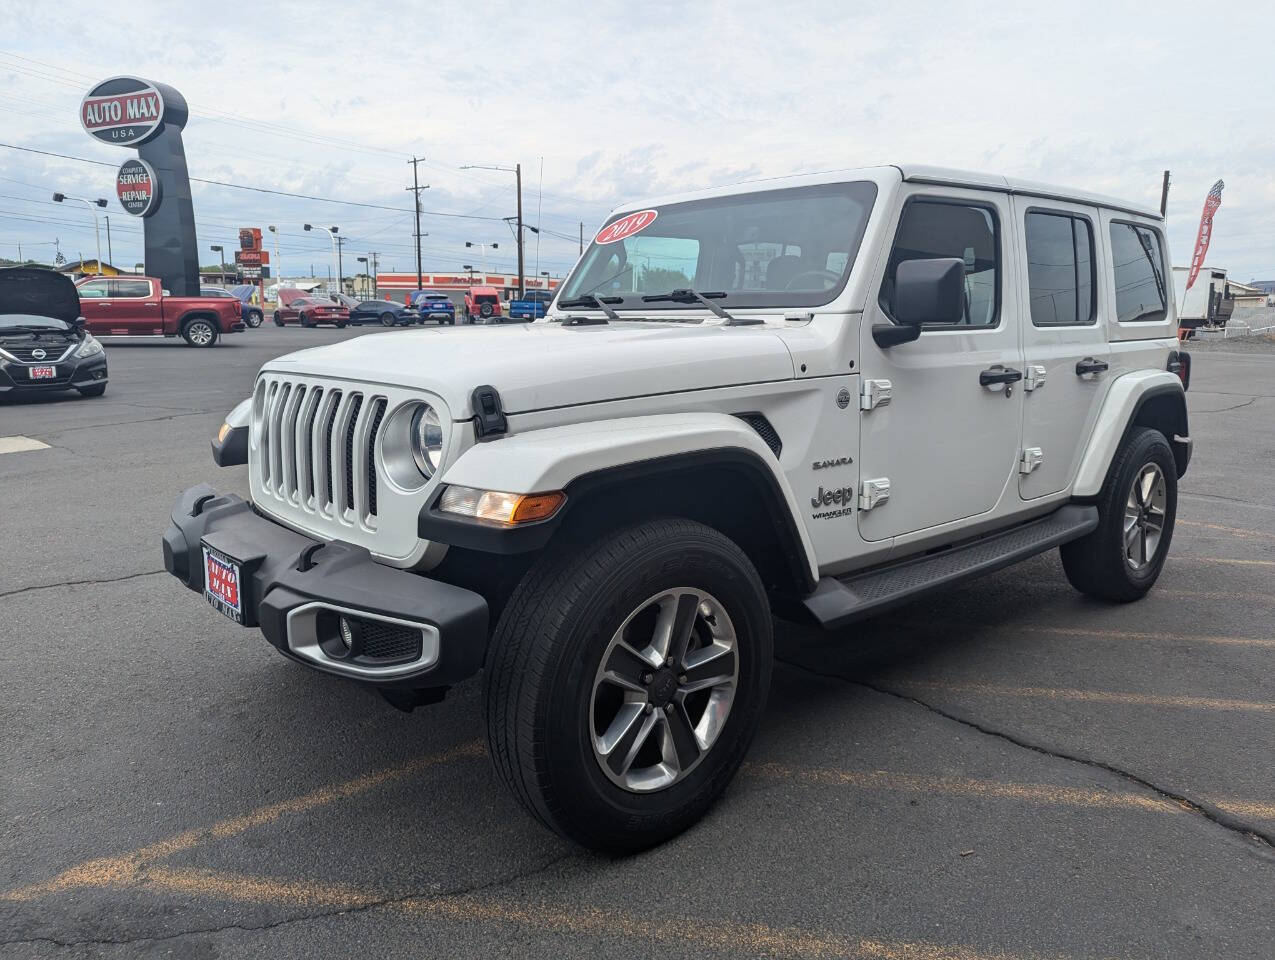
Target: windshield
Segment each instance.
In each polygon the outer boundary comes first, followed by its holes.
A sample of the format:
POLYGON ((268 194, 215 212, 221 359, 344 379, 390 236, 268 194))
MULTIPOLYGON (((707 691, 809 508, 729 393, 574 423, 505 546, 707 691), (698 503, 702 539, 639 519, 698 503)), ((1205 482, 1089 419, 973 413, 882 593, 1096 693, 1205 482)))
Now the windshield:
POLYGON ((71 326, 59 319, 36 315, 22 314, 2 314, 0 318, 0 333, 19 328, 36 328, 44 330, 61 331, 67 331, 71 326))
POLYGON ((726 293, 720 300, 727 307, 814 306, 829 303, 844 286, 856 256, 876 194, 875 183, 853 182, 783 189, 664 205, 630 213, 606 223, 560 291, 559 302, 590 294, 621 298, 616 308, 685 309, 677 304, 644 304, 640 298, 683 288, 726 293))

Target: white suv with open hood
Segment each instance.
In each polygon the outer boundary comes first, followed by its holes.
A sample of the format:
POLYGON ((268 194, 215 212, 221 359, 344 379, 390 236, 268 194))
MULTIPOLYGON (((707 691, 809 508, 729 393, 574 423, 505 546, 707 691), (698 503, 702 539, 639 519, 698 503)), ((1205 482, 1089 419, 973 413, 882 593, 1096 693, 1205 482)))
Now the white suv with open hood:
POLYGON ((281 653, 311 667, 377 685, 392 702, 409 709, 484 669, 489 749, 498 770, 526 808, 562 834, 595 849, 626 852, 659 842, 695 822, 733 776, 757 727, 772 674, 772 613, 837 629, 922 594, 1058 546, 1073 585, 1107 601, 1134 601, 1154 585, 1170 548, 1178 485, 1191 455, 1185 399, 1190 357, 1179 351, 1161 216, 1132 203, 1007 178, 925 167, 893 166, 736 186, 656 200, 615 211, 569 276, 546 317, 529 325, 402 331, 302 351, 268 363, 213 445, 218 464, 248 464, 252 503, 199 486, 180 496, 164 539, 166 568, 240 624, 258 627, 281 653))

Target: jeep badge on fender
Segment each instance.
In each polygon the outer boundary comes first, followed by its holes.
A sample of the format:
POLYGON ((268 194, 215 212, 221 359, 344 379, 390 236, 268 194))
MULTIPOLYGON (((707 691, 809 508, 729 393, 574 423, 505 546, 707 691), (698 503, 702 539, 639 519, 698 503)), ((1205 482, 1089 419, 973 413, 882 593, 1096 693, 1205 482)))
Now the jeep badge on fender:
MULTIPOLYGON (((178 496, 162 545, 167 570, 295 663, 380 689, 391 704, 405 710, 440 700, 449 688, 482 672, 488 752, 500 777, 533 817, 575 843, 614 855, 650 848, 696 823, 738 771, 762 719, 774 657, 773 617, 795 611, 853 645, 855 622, 914 597, 1057 547, 1070 582, 1088 595, 1128 602, 1152 589, 1167 558, 1178 488, 1191 453, 1175 312, 1161 215, 1133 203, 996 176, 902 165, 807 175, 651 200, 613 211, 541 315, 523 326, 393 332, 319 346, 267 362, 212 444, 218 464, 247 464, 248 501, 201 484, 178 496), (1049 369, 1043 390, 988 390, 1036 366, 1049 369)), ((304 684, 274 685, 275 697, 303 697, 304 684)), ((235 645, 219 644, 199 656, 234 658, 235 645)))

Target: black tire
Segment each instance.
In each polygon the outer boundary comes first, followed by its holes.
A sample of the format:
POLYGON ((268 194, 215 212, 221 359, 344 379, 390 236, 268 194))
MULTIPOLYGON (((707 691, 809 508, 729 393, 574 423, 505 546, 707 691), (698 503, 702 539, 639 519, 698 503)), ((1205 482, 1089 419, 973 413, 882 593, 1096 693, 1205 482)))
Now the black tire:
POLYGON ((298 317, 299 325, 304 328, 316 328, 318 323, 312 323, 308 322, 305 313, 300 313, 298 317))
POLYGON ((76 388, 80 395, 84 397, 101 397, 105 392, 107 385, 103 383, 89 386, 76 388))
POLYGON ((263 319, 262 313, 258 311, 250 311, 245 321, 248 327, 254 329, 258 328, 262 325, 263 319))
POLYGON ((284 327, 285 323, 281 315, 278 311, 275 311, 272 318, 275 325, 279 327, 284 327))
POLYGON ((528 571, 506 605, 488 648, 485 683, 488 746, 495 768, 523 806, 552 830, 585 847, 611 854, 631 853, 665 841, 693 825, 723 791, 739 767, 758 726, 769 688, 773 654, 772 623, 764 588, 751 562, 735 543, 710 527, 683 518, 648 521, 613 533, 582 549, 577 545, 546 553, 528 571), (737 673, 727 719, 707 749, 666 787, 636 793, 612 781, 594 752, 594 687, 602 656, 625 619, 661 593, 680 586, 705 591, 718 601, 733 627, 737 673))
POLYGON ((191 347, 204 348, 215 346, 219 338, 219 332, 216 325, 212 320, 201 317, 195 317, 184 322, 181 328, 181 335, 191 347))
POLYGON ((379 320, 382 326, 391 327, 395 325, 396 321, 395 315, 391 312, 386 311, 379 316, 379 320))
POLYGON ((336 329, 344 329, 347 325, 347 321, 340 321, 335 324, 336 329))
MULTIPOLYGON (((1170 443, 1160 431, 1137 426, 1131 432, 1116 455, 1098 501, 1099 525, 1093 532, 1060 548, 1063 567, 1069 581, 1077 590, 1091 597, 1116 602, 1130 602, 1142 598, 1156 582, 1163 567, 1171 542, 1176 517, 1177 469, 1170 443), (1136 479, 1151 475, 1155 494, 1158 490, 1162 498, 1160 530, 1152 555, 1142 564, 1127 557, 1126 534, 1132 508, 1130 501, 1136 479), (1151 467, 1158 469, 1158 483, 1151 467)), ((1153 516, 1155 507, 1150 506, 1133 521, 1132 535, 1139 545, 1147 543, 1140 533, 1153 516)))

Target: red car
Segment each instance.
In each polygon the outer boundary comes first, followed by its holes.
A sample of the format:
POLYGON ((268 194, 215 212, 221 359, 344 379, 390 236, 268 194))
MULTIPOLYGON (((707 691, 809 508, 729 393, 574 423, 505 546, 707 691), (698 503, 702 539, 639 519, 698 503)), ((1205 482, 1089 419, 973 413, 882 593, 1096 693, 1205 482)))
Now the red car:
POLYGON ((273 314, 274 323, 281 327, 291 323, 298 323, 303 327, 316 327, 322 324, 331 324, 339 328, 345 327, 349 319, 349 308, 324 297, 303 295, 300 291, 281 290, 279 294, 278 306, 273 314))
POLYGON ((76 286, 87 330, 95 336, 182 336, 191 346, 206 347, 214 345, 223 334, 245 330, 238 299, 211 297, 172 297, 163 291, 161 281, 154 278, 127 275, 115 277, 94 277, 81 280, 76 286))
POLYGON ((465 322, 469 323, 482 322, 498 322, 501 315, 501 307, 499 293, 495 287, 489 286, 473 286, 464 293, 464 304, 465 322))

